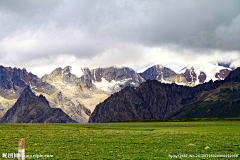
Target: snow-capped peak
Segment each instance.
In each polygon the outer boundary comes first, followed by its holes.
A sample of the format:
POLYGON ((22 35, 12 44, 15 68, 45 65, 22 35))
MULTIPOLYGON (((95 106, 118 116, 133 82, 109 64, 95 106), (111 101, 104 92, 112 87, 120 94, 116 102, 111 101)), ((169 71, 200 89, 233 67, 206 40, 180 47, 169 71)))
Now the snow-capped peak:
POLYGON ((151 65, 141 69, 136 72, 138 73, 142 73, 146 71, 148 69, 152 67, 155 67, 159 69, 162 68, 163 68, 165 67, 161 65, 163 64, 154 64, 156 65, 151 65))
MULTIPOLYGON (((220 73, 220 71, 225 69, 226 70, 232 71, 230 70, 232 69, 221 66, 217 66, 219 65, 217 63, 213 64, 206 62, 197 62, 199 63, 189 65, 184 68, 181 71, 180 69, 180 73, 184 74, 187 71, 185 70, 189 70, 190 71, 190 75, 193 76, 193 71, 196 75, 196 77, 198 77, 202 74, 205 73, 206 77, 205 83, 206 82, 207 82, 211 80, 212 79, 214 81, 219 79, 217 77, 216 79, 216 74, 219 73, 220 73)), ((200 83, 198 78, 196 80, 196 85, 200 83)))
POLYGON ((199 74, 202 70, 202 72, 206 71, 205 73, 209 71, 213 71, 217 72, 221 70, 222 69, 226 69, 230 70, 232 69, 221 66, 217 66, 219 65, 217 63, 213 64, 206 62, 199 62, 199 63, 188 65, 184 68, 181 71, 180 69, 180 73, 184 73, 186 69, 192 69, 192 67, 197 74, 199 71, 199 74))
POLYGON ((162 68, 164 67, 160 64, 156 64, 158 65, 154 65, 154 67, 158 68, 162 68))

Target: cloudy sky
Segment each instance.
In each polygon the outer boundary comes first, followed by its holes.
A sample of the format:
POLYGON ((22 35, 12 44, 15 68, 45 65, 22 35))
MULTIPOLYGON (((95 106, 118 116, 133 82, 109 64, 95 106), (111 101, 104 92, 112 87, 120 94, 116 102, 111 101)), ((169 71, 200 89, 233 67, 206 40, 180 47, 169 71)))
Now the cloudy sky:
POLYGON ((98 67, 119 66, 129 66, 137 71, 148 66, 158 63, 177 71, 189 64, 204 61, 213 62, 231 63, 232 67, 240 66, 240 0, 130 0, 37 0, 0 0, 0 65, 21 68, 25 68, 40 77, 45 74, 49 73, 57 67, 64 67, 68 65, 94 68, 98 67))

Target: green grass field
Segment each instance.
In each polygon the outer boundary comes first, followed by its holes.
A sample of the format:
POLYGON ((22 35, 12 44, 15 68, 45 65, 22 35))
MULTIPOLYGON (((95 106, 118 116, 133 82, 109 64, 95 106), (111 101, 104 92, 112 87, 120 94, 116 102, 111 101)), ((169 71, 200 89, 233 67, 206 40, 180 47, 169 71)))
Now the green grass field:
POLYGON ((25 138, 25 155, 53 155, 53 158, 47 158, 52 160, 57 159, 193 159, 237 159, 240 157, 240 121, 193 121, 191 122, 136 122, 114 123, 88 124, 0 124, 0 143, 1 159, 7 159, 2 157, 3 153, 18 153, 18 139, 25 138), (206 155, 239 155, 238 158, 193 158, 189 156, 206 155), (179 156, 184 155, 188 157, 169 158, 169 155, 174 155, 179 156))

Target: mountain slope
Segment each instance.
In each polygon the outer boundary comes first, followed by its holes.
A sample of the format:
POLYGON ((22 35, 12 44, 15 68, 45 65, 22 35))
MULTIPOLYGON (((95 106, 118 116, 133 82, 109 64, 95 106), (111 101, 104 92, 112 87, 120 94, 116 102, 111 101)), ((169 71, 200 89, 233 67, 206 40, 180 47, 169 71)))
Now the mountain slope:
POLYGON ((203 118, 224 117, 240 117, 240 83, 234 82, 226 82, 226 83, 211 91, 206 92, 202 92, 202 93, 198 95, 198 99, 194 102, 180 109, 173 114, 167 117, 167 119, 171 119, 192 118, 203 118))
POLYGON ((240 68, 238 68, 224 81, 217 81, 213 83, 213 81, 209 81, 208 83, 201 84, 195 87, 190 87, 173 84, 163 84, 155 80, 148 80, 135 89, 128 87, 119 92, 114 94, 107 99, 103 102, 98 105, 90 117, 89 120, 90 123, 120 121, 132 120, 137 119, 162 119, 167 117, 171 114, 184 106, 196 101, 198 97, 198 95, 204 91, 210 91, 217 88, 221 85, 227 82, 230 76, 230 79, 238 80, 239 74, 235 74, 239 72, 240 68))
POLYGON ((240 67, 238 67, 238 68, 231 72, 229 74, 224 80, 226 82, 236 82, 240 83, 240 67))
POLYGON ((167 118, 171 119, 180 118, 193 118, 214 117, 239 117, 240 115, 240 68, 238 68, 233 71, 229 73, 229 75, 225 78, 224 82, 226 82, 224 84, 219 86, 218 88, 211 91, 206 92, 202 92, 202 93, 198 95, 198 99, 192 103, 180 109, 173 114, 167 117, 167 118))
POLYGON ((39 97, 34 94, 31 90, 29 86, 27 86, 21 94, 21 95, 17 101, 13 106, 13 107, 8 110, 5 115, 1 118, 0 123, 75 123, 75 121, 73 120, 66 114, 60 109, 54 108, 49 107, 49 103, 44 96, 40 95, 39 97))
POLYGON ((203 90, 210 90, 216 88, 219 84, 206 83, 200 87, 196 88, 184 86, 173 84, 164 84, 159 82, 155 80, 148 80, 135 89, 127 87, 119 92, 112 95, 107 99, 103 102, 96 106, 95 110, 91 115, 89 119, 89 123, 109 122, 118 121, 122 121, 138 119, 163 119, 167 117, 167 116, 183 106, 193 100, 198 93, 203 90))

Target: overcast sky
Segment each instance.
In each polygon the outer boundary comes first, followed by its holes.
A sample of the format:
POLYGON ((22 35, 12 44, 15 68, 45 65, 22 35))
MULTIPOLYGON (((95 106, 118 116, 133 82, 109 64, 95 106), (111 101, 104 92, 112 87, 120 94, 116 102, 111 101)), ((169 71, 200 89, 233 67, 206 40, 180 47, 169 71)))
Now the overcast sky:
POLYGON ((0 0, 0 65, 24 68, 40 77, 58 67, 64 67, 68 65, 94 68, 98 67, 119 66, 129 66, 137 71, 148 66, 158 63, 177 71, 189 64, 201 61, 231 63, 232 67, 240 66, 240 0, 234 0, 131 0, 66 0, 0 0))

